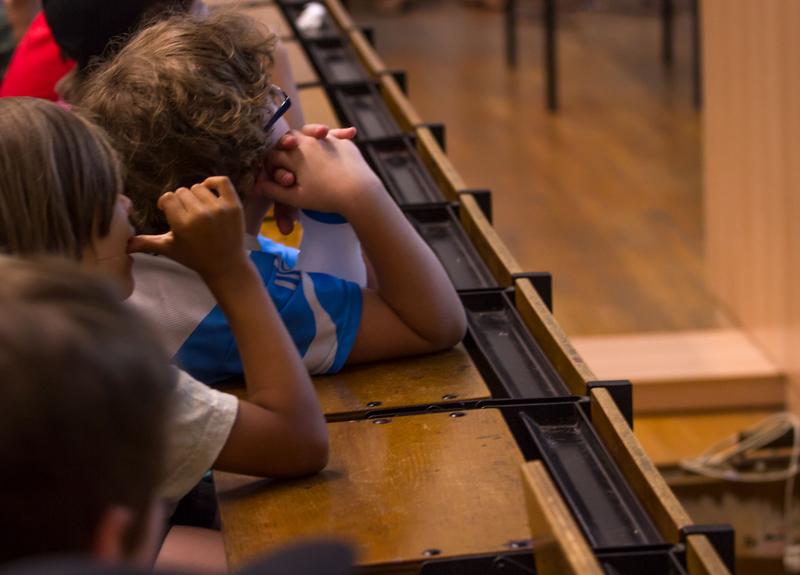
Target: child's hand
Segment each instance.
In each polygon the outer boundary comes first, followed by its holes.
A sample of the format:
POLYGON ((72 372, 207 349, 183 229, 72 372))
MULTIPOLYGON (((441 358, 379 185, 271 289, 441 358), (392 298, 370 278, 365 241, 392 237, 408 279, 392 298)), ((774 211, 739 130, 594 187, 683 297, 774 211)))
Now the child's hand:
MULTIPOLYGON (((273 182, 288 188, 294 185, 296 181, 295 174, 282 168, 270 170, 268 161, 265 160, 263 167, 258 175, 254 193, 262 195, 269 195, 265 190, 264 183, 273 182)), ((302 128, 301 133, 307 136, 319 139, 323 139, 330 135, 336 138, 352 140, 358 134, 355 127, 332 129, 323 124, 307 124, 302 128)), ((297 218, 297 209, 277 202, 274 207, 276 224, 280 232, 284 235, 289 235, 294 229, 294 225, 297 218)), ((296 149, 299 145, 299 141, 295 134, 288 132, 278 142, 275 149, 286 151, 296 149)))
POLYGON ((288 187, 272 182, 264 182, 264 191, 274 200, 297 208, 339 213, 345 215, 358 204, 358 197, 382 191, 382 184, 366 163, 357 147, 352 142, 327 135, 326 139, 318 139, 293 131, 292 136, 297 139, 297 147, 288 151, 276 150, 269 153, 267 160, 272 170, 284 169, 296 175, 296 183, 288 187))
MULTIPOLYGON (((321 124, 305 124, 300 132, 307 136, 319 139, 324 139, 329 135, 336 138, 341 139, 353 140, 357 135, 357 131, 355 127, 331 129, 327 125, 321 124)), ((279 184, 288 187, 294 185, 295 181, 295 176, 292 172, 279 168, 272 172, 268 172, 259 177, 266 177, 279 184)), ((299 146, 299 140, 296 134, 290 131, 283 135, 278 142, 274 149, 279 150, 287 151, 295 149, 299 146)), ((268 162, 265 162, 265 168, 268 168, 268 162)))
POLYGON ((244 247, 244 221, 241 203, 228 177, 210 177, 200 184, 166 193, 159 199, 158 206, 165 214, 172 231, 161 235, 140 235, 132 239, 129 248, 129 252, 146 252, 164 255, 192 269, 206 279, 220 276, 248 260, 244 247))

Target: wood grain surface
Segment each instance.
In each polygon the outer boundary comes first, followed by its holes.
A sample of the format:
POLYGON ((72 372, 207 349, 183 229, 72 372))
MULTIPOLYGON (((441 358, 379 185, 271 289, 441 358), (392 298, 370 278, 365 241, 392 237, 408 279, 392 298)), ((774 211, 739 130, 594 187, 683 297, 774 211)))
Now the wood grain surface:
POLYGON ((589 367, 574 348, 556 320, 539 296, 529 279, 523 278, 515 281, 515 305, 526 325, 571 391, 574 395, 586 395, 587 383, 597 379, 589 367))
POLYGON ((392 74, 384 74, 380 79, 380 88, 381 94, 390 111, 402 130, 412 133, 416 127, 422 123, 421 119, 402 90, 392 74))
POLYGON ((371 75, 377 76, 387 71, 386 65, 369 42, 364 34, 358 29, 354 29, 349 34, 349 39, 358 57, 371 75))
POLYGON ((800 181, 800 168, 794 153, 800 143, 800 116, 797 105, 800 94, 800 76, 797 72, 800 61, 800 4, 794 0, 705 0, 701 2, 704 33, 705 112, 703 118, 706 245, 708 279, 714 291, 739 322, 790 377, 789 395, 794 411, 800 406, 800 358, 798 354, 800 313, 797 296, 800 285, 800 228, 796 225, 800 214, 797 192, 800 181))
POLYGON ((490 392, 465 349, 461 345, 448 351, 425 356, 393 360, 361 365, 347 366, 338 374, 314 377, 314 385, 326 416, 346 412, 362 411, 377 407, 384 408, 489 398, 490 392), (368 405, 379 401, 379 405, 368 405))
POLYGON ((591 391, 591 420, 598 434, 641 503, 650 516, 664 538, 669 542, 678 543, 680 539, 680 529, 691 524, 691 519, 651 460, 649 459, 606 389, 594 387, 591 391))
POLYGON ((522 269, 490 223, 479 206, 473 195, 469 194, 459 194, 460 209, 459 213, 461 222, 467 234, 499 284, 504 287, 510 287, 513 282, 512 275, 522 273, 522 269))
POLYGON ((445 197, 449 200, 457 200, 458 192, 467 188, 465 183, 439 145, 430 130, 424 126, 416 130, 417 144, 417 149, 422 160, 439 186, 445 197))
POLYGON ((236 569, 263 552, 296 539, 309 536, 336 536, 355 543, 363 567, 401 572, 418 566, 432 552, 439 558, 506 551, 512 541, 526 541, 530 538, 519 471, 523 459, 500 413, 494 410, 477 410, 455 418, 446 413, 396 417, 383 424, 370 420, 331 423, 328 427, 331 439, 331 457, 326 471, 306 479, 276 482, 217 472, 216 479, 225 543, 230 567, 236 569))
POLYGON ((730 572, 724 564, 705 535, 691 535, 687 537, 687 549, 686 558, 687 570, 689 575, 730 575, 730 572))

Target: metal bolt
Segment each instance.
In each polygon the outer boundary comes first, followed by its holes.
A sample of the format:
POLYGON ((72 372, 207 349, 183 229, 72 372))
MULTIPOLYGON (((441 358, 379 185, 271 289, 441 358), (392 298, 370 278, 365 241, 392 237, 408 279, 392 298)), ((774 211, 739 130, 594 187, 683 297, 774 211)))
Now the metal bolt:
POLYGON ((441 554, 441 550, 433 548, 429 549, 427 549, 422 552, 422 555, 426 557, 431 557, 436 556, 441 554))
POLYGON ((380 419, 376 419, 372 420, 373 424, 382 425, 391 423, 391 419, 382 418, 380 419))
POLYGON ((377 407, 382 405, 382 402, 378 401, 371 401, 366 404, 367 407, 377 407))
POLYGON ((510 549, 522 549, 530 547, 531 542, 528 540, 511 540, 504 545, 510 549))
POLYGON ((459 396, 456 394, 444 394, 441 399, 444 400, 453 400, 457 398, 459 396))
POLYGON ((458 418, 463 417, 467 414, 463 412, 453 412, 448 415, 452 418, 458 418))

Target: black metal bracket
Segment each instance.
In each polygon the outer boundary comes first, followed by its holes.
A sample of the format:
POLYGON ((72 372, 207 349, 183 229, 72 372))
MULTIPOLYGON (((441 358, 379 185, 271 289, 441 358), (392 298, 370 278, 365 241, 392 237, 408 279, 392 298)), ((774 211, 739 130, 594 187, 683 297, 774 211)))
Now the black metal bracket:
POLYGON ((512 274, 512 281, 519 279, 529 279, 537 293, 551 313, 553 312, 553 281, 552 274, 548 272, 523 272, 525 273, 512 274))
POLYGON ((609 381, 595 381, 587 383, 587 393, 596 388, 603 388, 607 390, 616 404, 629 426, 633 429, 633 387, 630 381, 626 380, 611 380, 609 381))
POLYGON ((392 76, 399 86, 404 95, 408 96, 408 78, 406 70, 388 70, 385 72, 392 76))
MULTIPOLYGON (((530 549, 530 542, 508 542, 510 548, 519 543, 524 551, 515 553, 486 555, 427 561, 423 563, 419 572, 420 575, 481 575, 495 573, 505 575, 534 575, 535 571, 534 562, 534 556, 530 549)), ((436 556, 437 549, 424 550, 432 557, 436 556)))
POLYGON ((443 152, 446 152, 446 129, 444 124, 438 123, 423 123, 414 127, 419 128, 428 128, 432 133, 432 134, 439 145, 443 152))
POLYGON ((492 194, 491 190, 485 189, 465 189, 457 191, 459 195, 466 194, 472 195, 478 204, 479 207, 489 222, 491 224, 493 219, 492 198, 492 194))
POLYGON ((699 525, 691 525, 683 527, 680 531, 680 542, 685 545, 687 536, 692 535, 705 535, 731 573, 735 575, 735 532, 732 526, 728 524, 703 524, 699 525))
POLYGON ((364 36, 371 47, 375 48, 376 45, 375 42, 376 41, 374 28, 370 26, 362 26, 361 31, 364 36))

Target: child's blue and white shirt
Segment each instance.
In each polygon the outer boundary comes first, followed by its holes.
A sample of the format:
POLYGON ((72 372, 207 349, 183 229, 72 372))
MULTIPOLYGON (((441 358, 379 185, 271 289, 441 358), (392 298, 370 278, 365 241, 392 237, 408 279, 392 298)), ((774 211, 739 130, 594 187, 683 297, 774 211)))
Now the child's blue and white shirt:
MULTIPOLYGON (((243 369, 233 335, 221 310, 200 276, 191 270, 165 257, 135 253, 133 271, 135 282, 135 290, 129 301, 156 324, 163 336, 168 350, 177 365, 199 381, 209 384, 242 375, 243 369)), ((293 269, 298 254, 296 250, 259 236, 247 238, 250 255, 309 372, 313 374, 332 373, 341 369, 350 353, 360 324, 362 305, 361 289, 357 284, 324 274, 299 272, 293 269)))

